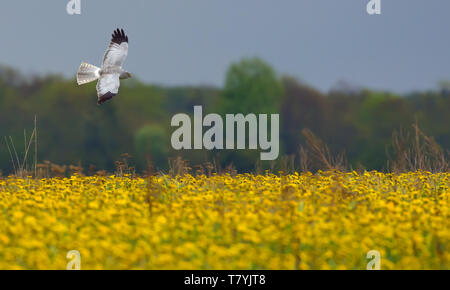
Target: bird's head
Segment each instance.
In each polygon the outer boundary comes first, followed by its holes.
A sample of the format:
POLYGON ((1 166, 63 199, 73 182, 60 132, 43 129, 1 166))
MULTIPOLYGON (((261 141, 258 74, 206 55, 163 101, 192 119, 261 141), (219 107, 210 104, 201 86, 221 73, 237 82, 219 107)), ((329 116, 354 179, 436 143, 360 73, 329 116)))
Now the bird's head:
POLYGON ((127 79, 132 77, 130 73, 128 72, 124 72, 120 74, 120 79, 127 79))

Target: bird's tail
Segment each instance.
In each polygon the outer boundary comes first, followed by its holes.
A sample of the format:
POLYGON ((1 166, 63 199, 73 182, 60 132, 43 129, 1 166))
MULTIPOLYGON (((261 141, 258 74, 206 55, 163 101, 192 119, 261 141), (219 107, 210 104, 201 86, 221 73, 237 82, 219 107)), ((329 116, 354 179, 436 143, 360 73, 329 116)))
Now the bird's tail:
POLYGON ((82 62, 78 70, 77 75, 77 81, 78 85, 80 85, 95 81, 96 80, 100 77, 100 68, 96 67, 96 66, 83 62, 82 62))

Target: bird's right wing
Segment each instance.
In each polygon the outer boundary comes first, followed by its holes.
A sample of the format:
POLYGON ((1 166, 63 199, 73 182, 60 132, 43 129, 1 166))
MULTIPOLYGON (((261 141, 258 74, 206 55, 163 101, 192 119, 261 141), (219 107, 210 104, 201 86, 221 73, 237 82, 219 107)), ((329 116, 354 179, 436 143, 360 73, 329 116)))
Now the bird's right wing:
POLYGON ((120 78, 119 80, 120 75, 118 74, 107 74, 100 77, 96 86, 97 90, 98 100, 98 104, 101 104, 106 101, 118 94, 118 92, 120 85, 120 78))
POLYGON ((123 30, 116 29, 112 35, 112 38, 109 46, 105 53, 102 64, 102 67, 121 67, 125 60, 127 56, 128 52, 128 36, 126 36, 123 30))

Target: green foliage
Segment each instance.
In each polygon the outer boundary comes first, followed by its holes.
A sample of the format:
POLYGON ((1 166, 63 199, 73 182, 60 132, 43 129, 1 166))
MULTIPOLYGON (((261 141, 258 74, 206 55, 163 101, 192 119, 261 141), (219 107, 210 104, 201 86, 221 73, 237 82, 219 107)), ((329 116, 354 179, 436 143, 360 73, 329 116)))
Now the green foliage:
POLYGON ((273 69, 265 62, 258 58, 251 59, 244 59, 237 63, 231 65, 226 75, 225 86, 222 95, 223 98, 220 109, 221 113, 241 113, 245 114, 252 113, 279 113, 280 102, 283 92, 282 86, 273 69))
POLYGON ((130 153, 138 170, 145 170, 149 159, 157 169, 168 169, 167 159, 179 156, 190 161, 191 167, 215 159, 222 168, 231 163, 240 171, 251 171, 259 158, 259 150, 212 151, 200 150, 173 151, 170 145, 170 136, 175 129, 169 126, 172 116, 177 113, 192 114, 194 105, 203 105, 204 114, 211 113, 280 113, 280 136, 281 154, 298 154, 299 147, 305 143, 300 130, 308 128, 328 145, 333 155, 344 150, 353 168, 362 163, 367 169, 382 169, 386 167, 386 152, 392 144, 392 130, 403 128, 409 130, 415 119, 426 134, 433 137, 447 151, 450 147, 450 95, 448 86, 442 86, 440 90, 428 92, 418 92, 405 96, 373 91, 332 92, 324 94, 292 78, 286 77, 280 80, 271 67, 260 59, 252 58, 230 65, 223 90, 212 87, 165 87, 145 84, 135 79, 122 81, 119 96, 101 106, 96 105, 95 83, 77 87, 75 79, 65 79, 57 75, 38 77, 25 76, 10 68, 0 67, 0 170, 5 174, 12 172, 12 165, 3 137, 12 136, 20 156, 24 151, 24 128, 29 135, 32 131, 34 116, 38 116, 38 155, 40 161, 49 160, 58 164, 80 164, 87 169, 92 164, 98 169, 114 170, 114 162, 119 159, 122 153, 130 153))
POLYGON ((307 128, 320 135, 324 135, 323 132, 326 128, 325 120, 326 114, 326 97, 316 90, 297 81, 290 77, 285 77, 283 80, 285 92, 282 102, 281 115, 282 129, 280 134, 285 143, 285 149, 288 154, 298 154, 299 146, 305 140, 300 133, 302 129, 307 128))
MULTIPOLYGON (((217 111, 223 115, 228 113, 233 114, 241 113, 245 115, 250 113, 259 114, 275 114, 280 112, 281 101, 283 94, 283 87, 275 72, 270 65, 258 58, 251 58, 249 59, 244 59, 239 62, 231 64, 226 75, 225 85, 223 90, 217 111)), ((243 171, 253 170, 256 162, 259 158, 259 152, 256 150, 234 150, 232 151, 221 152, 220 157, 221 162, 225 164, 234 164, 238 170, 243 171)))
POLYGON ((151 164, 157 169, 166 168, 169 155, 169 150, 170 146, 169 141, 169 137, 164 127, 157 125, 150 125, 152 124, 144 126, 138 130, 135 136, 134 142, 136 147, 136 159, 138 164, 141 169, 145 169, 145 166, 151 164), (145 164, 146 161, 149 164, 145 164))

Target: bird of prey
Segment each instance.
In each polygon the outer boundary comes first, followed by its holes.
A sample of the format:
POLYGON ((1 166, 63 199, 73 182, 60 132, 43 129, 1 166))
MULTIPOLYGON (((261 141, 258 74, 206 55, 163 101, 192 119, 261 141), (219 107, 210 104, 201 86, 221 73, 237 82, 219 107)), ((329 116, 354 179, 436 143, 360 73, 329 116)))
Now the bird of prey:
POLYGON ((123 29, 116 29, 112 35, 111 41, 104 55, 102 64, 100 68, 82 61, 77 73, 77 83, 80 85, 92 82, 98 79, 97 86, 96 85, 98 100, 97 104, 101 104, 105 102, 118 94, 120 83, 120 79, 126 79, 131 77, 131 74, 123 69, 122 66, 128 54, 128 38, 123 29))

